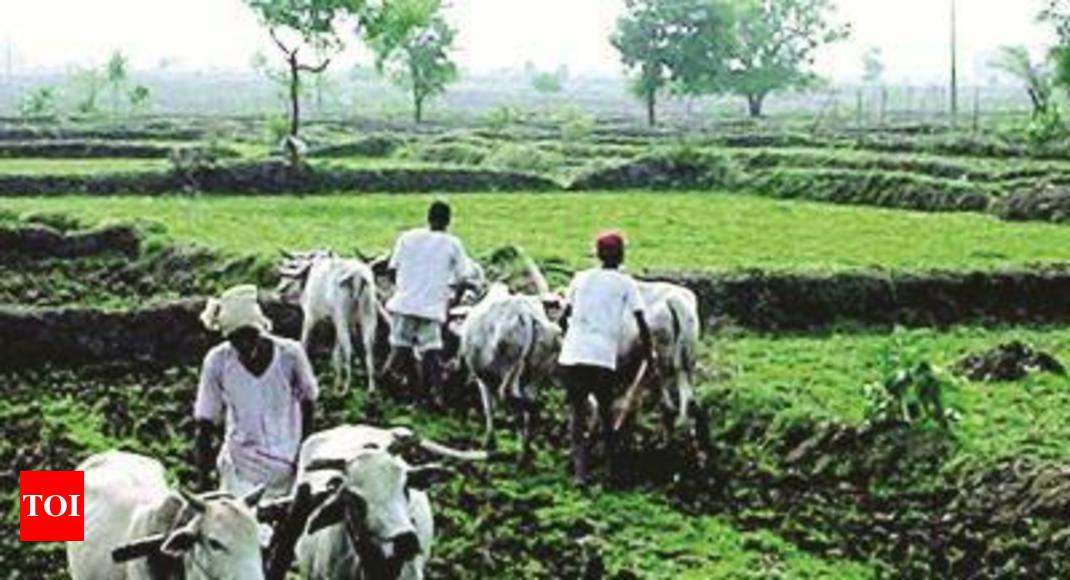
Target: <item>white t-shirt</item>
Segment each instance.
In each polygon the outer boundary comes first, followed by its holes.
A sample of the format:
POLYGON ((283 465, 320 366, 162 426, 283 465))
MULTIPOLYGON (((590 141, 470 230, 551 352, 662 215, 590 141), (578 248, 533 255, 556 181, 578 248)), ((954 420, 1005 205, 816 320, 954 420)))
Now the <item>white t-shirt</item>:
POLYGON ((625 327, 625 317, 644 310, 644 305, 637 285, 631 277, 618 271, 598 268, 585 271, 576 275, 569 288, 567 297, 572 313, 559 360, 560 364, 568 366, 582 364, 616 370, 618 350, 625 327))
POLYGON ((237 350, 228 342, 217 345, 205 357, 194 410, 195 419, 217 422, 225 415, 225 438, 220 450, 219 461, 221 472, 232 469, 241 480, 253 485, 274 484, 293 476, 302 436, 301 401, 315 400, 318 394, 318 385, 305 351, 298 342, 277 337, 269 337, 274 347, 274 357, 262 376, 256 377, 240 362, 237 350))
POLYGON ((388 301, 387 308, 392 313, 418 317, 445 323, 450 299, 452 294, 451 286, 462 280, 467 259, 463 246, 456 237, 444 232, 438 232, 427 229, 415 229, 402 234, 395 246, 389 266, 397 271, 395 295, 388 301))

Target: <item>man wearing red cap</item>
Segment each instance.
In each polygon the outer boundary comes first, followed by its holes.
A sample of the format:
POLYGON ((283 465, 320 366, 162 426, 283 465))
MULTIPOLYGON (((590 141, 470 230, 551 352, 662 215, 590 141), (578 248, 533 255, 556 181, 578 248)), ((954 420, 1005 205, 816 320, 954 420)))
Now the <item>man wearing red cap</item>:
POLYGON ((582 485, 587 483, 589 446, 585 429, 589 395, 597 399, 609 478, 614 479, 615 447, 612 414, 616 385, 620 383, 617 374, 617 361, 628 316, 635 316, 644 352, 651 362, 655 356, 650 332, 644 317, 644 304, 635 280, 619 270, 625 256, 625 243, 622 234, 610 232, 599 236, 596 245, 597 255, 603 266, 580 272, 574 277, 567 294, 568 305, 561 321, 565 336, 559 361, 570 407, 569 427, 575 480, 582 485))

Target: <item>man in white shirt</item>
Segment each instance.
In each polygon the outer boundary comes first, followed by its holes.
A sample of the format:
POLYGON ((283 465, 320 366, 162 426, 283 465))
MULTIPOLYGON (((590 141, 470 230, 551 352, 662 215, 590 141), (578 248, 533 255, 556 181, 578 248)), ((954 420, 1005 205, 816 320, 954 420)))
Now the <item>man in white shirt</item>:
POLYGON ((313 403, 318 395, 318 385, 305 351, 298 342, 270 335, 271 324, 259 309, 256 286, 240 286, 229 290, 217 300, 210 300, 201 318, 207 329, 222 333, 226 340, 212 349, 205 357, 194 407, 194 416, 197 428, 196 455, 203 489, 214 464, 219 470, 220 488, 239 497, 264 486, 268 497, 287 496, 293 483, 300 444, 314 429, 313 403), (213 454, 213 437, 221 420, 225 425, 225 434, 217 456, 213 454))
POLYGON ((422 395, 430 395, 437 399, 442 397, 443 374, 441 357, 443 348, 442 327, 446 322, 449 308, 464 289, 465 268, 468 260, 463 246, 459 239, 447 232, 451 219, 451 207, 443 201, 434 201, 428 211, 428 227, 411 230, 402 234, 397 241, 389 263, 390 270, 396 281, 395 293, 385 307, 392 316, 390 341, 391 352, 385 367, 387 373, 404 372, 409 378, 410 386, 420 385, 422 395))
POLYGON ((615 440, 613 428, 612 411, 618 385, 622 382, 617 372, 617 363, 627 316, 635 316, 644 353, 653 364, 655 355, 649 329, 644 316, 644 304, 635 280, 618 270, 624 259, 625 242, 620 234, 612 232, 600 235, 595 246, 602 266, 579 273, 575 276, 568 291, 568 303, 561 322, 565 335, 559 360, 570 406, 569 428, 575 481, 584 486, 588 479, 589 443, 585 429, 589 398, 592 394, 597 399, 609 478, 615 479, 615 440))

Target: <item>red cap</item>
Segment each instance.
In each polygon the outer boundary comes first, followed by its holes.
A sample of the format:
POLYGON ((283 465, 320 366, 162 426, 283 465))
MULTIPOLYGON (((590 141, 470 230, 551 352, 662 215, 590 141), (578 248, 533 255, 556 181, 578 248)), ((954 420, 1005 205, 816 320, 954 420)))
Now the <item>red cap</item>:
POLYGON ((615 231, 611 231, 600 234, 597 238, 596 243, 596 250, 599 255, 606 253, 615 254, 619 254, 623 251, 625 243, 624 236, 620 233, 615 231))

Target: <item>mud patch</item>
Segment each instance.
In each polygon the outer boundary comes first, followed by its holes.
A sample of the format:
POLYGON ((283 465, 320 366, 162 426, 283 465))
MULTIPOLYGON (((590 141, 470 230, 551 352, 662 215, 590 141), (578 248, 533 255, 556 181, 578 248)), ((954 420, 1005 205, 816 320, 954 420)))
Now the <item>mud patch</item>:
POLYGON ((984 382, 1006 382, 1019 380, 1034 372, 1045 372, 1061 375, 1066 375, 1066 369, 1055 357, 1048 353, 1036 350, 1032 347, 1019 341, 999 345, 985 352, 972 354, 959 361, 955 366, 955 372, 973 381, 984 382))

